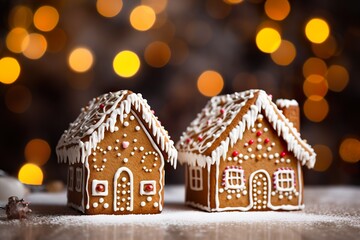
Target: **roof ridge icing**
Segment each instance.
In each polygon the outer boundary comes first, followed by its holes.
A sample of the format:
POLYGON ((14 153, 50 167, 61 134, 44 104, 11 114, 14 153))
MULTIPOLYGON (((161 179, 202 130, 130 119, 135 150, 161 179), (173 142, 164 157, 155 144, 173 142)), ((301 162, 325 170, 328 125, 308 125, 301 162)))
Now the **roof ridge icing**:
MULTIPOLYGON (((253 127, 258 115, 263 109, 266 117, 279 136, 281 135, 283 139, 287 142, 288 147, 288 151, 292 151, 297 159, 301 161, 302 165, 306 165, 310 168, 314 167, 316 155, 313 149, 305 141, 300 138, 300 134, 298 132, 272 101, 265 91, 261 90, 249 90, 244 92, 231 94, 226 96, 242 96, 242 102, 240 102, 240 107, 245 105, 246 101, 250 98, 253 98, 255 93, 258 93, 257 98, 254 104, 250 106, 248 111, 243 115, 238 123, 209 155, 202 154, 207 150, 205 149, 198 148, 197 144, 191 137, 195 136, 190 132, 195 131, 190 126, 177 144, 177 148, 179 149, 179 160, 181 163, 186 162, 193 165, 196 164, 203 167, 207 166, 209 168, 212 164, 216 163, 218 164, 221 159, 225 160, 228 149, 236 144, 237 141, 242 139, 244 131, 253 127), (194 161, 189 163, 189 159, 197 159, 194 161)), ((200 113, 192 123, 203 122, 207 119, 199 119, 210 115, 200 113)), ((211 104, 215 102, 211 99, 202 111, 203 112, 210 107, 217 109, 216 106, 211 106, 211 104)), ((206 139, 204 137, 199 143, 209 148, 214 141, 209 141, 204 143, 200 143, 206 139)), ((216 140, 223 133, 225 129, 219 133, 221 134, 213 136, 216 140)), ((223 98, 224 96, 220 96, 215 98, 223 98)), ((236 100, 232 100, 232 104, 234 104, 236 100)), ((207 130, 203 126, 202 130, 207 130)), ((226 109, 234 109, 233 107, 226 109)), ((235 114, 239 114, 239 110, 235 114)))
POLYGON ((93 150, 95 150, 98 143, 104 139, 106 131, 114 132, 119 130, 116 125, 117 121, 123 122, 125 114, 129 114, 132 106, 141 114, 141 118, 146 124, 154 140, 162 151, 166 152, 168 156, 167 160, 176 169, 177 159, 177 151, 173 142, 168 135, 167 132, 154 115, 146 99, 143 99, 141 94, 138 94, 125 90, 107 93, 91 100, 86 108, 82 108, 82 112, 77 118, 62 135, 57 145, 56 150, 59 162, 68 162, 72 164, 81 161, 83 164, 93 150), (83 143, 82 139, 88 137, 83 143))

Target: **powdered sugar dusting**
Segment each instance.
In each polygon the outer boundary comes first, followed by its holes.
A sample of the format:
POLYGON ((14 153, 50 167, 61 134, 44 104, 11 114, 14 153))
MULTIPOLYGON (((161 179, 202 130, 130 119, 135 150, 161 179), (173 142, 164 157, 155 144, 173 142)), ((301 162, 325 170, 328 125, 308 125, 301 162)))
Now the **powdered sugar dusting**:
POLYGON ((360 228, 360 211, 347 210, 345 202, 360 210, 360 203, 356 200, 360 198, 360 190, 356 188, 308 188, 305 192, 305 201, 306 207, 304 211, 286 212, 228 212, 210 213, 201 211, 184 206, 184 187, 180 186, 172 186, 166 188, 165 195, 165 205, 164 210, 161 214, 151 215, 128 215, 124 216, 110 215, 82 215, 62 205, 66 203, 66 194, 47 194, 41 193, 30 195, 29 200, 34 204, 42 204, 42 213, 38 215, 36 209, 32 219, 34 224, 44 224, 68 226, 95 225, 121 225, 126 224, 167 226, 176 225, 188 226, 195 225, 204 225, 216 223, 238 223, 243 224, 248 223, 287 224, 304 224, 309 225, 324 223, 345 223, 353 227, 360 228))

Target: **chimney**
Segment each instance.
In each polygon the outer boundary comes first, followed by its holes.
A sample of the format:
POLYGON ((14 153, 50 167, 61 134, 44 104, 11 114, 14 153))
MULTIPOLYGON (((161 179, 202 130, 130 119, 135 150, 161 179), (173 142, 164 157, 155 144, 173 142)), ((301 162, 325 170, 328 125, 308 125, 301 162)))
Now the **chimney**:
POLYGON ((283 99, 279 99, 277 100, 276 101, 276 106, 277 104, 279 110, 281 110, 283 114, 289 121, 293 123, 294 128, 296 128, 299 133, 300 131, 300 113, 299 106, 296 100, 283 99))

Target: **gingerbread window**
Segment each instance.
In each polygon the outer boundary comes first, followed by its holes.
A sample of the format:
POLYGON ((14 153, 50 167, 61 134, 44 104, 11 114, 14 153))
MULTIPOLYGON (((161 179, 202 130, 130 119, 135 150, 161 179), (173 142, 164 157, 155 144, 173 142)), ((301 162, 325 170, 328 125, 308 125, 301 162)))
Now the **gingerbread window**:
POLYGON ((74 183, 74 169, 73 167, 69 167, 68 172, 68 190, 73 191, 74 183))
POLYGON ((77 192, 81 192, 82 184, 82 169, 80 168, 76 168, 76 182, 75 189, 77 192))
POLYGON ((203 186, 202 171, 201 167, 197 166, 191 166, 189 170, 189 177, 190 189, 194 191, 199 191, 203 190, 203 186))
POLYGON ((156 181, 154 180, 144 180, 140 182, 140 194, 143 195, 155 195, 156 193, 156 181))
POLYGON ((93 180, 92 183, 92 196, 107 196, 108 194, 108 181, 106 180, 93 180))
POLYGON ((295 185, 295 175, 293 170, 289 169, 278 169, 274 174, 274 185, 275 185, 277 190, 282 191, 291 191, 294 189, 295 185))
POLYGON ((245 184, 244 181, 244 171, 243 169, 235 168, 228 168, 230 169, 226 169, 224 173, 225 177, 225 187, 231 189, 239 189, 243 188, 245 184))

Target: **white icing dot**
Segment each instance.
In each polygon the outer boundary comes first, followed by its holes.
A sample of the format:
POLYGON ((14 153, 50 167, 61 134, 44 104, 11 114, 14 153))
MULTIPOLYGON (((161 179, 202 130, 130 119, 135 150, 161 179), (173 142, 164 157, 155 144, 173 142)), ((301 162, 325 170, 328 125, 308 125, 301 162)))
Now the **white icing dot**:
POLYGON ((267 151, 269 152, 273 149, 271 147, 267 147, 267 151))
POLYGON ((122 182, 124 182, 128 179, 126 177, 122 177, 121 181, 122 179, 122 182))
POLYGON ((107 159, 105 158, 101 161, 106 162, 107 162, 107 159))
POLYGON ((156 167, 158 165, 155 163, 154 162, 153 167, 156 167))
POLYGON ((158 202, 156 202, 152 205, 156 208, 159 206, 158 202))
POLYGON ((117 157, 120 157, 121 155, 121 153, 117 153, 117 157))
POLYGON ((237 161, 238 159, 238 157, 234 157, 234 159, 232 160, 237 161))
POLYGON ((124 158, 123 162, 126 163, 128 162, 128 158, 124 158))
POLYGON ((118 139, 117 138, 115 142, 118 143, 121 141, 118 139))
POLYGON ((233 197, 231 195, 227 195, 227 199, 229 200, 233 197))
POLYGON ((257 181, 257 185, 260 186, 261 184, 260 180, 258 183, 257 181))
POLYGON ((261 140, 263 139, 259 138, 258 137, 257 142, 261 143, 263 141, 261 140))
POLYGON ((295 192, 295 196, 299 196, 299 193, 297 192, 295 192))
POLYGON ((267 154, 265 153, 264 152, 262 156, 264 157, 262 158, 265 158, 267 157, 267 154))
POLYGON ((255 158, 255 154, 251 154, 250 156, 253 160, 255 158))
POLYGON ((94 202, 93 205, 94 208, 97 208, 98 207, 98 203, 96 202, 94 202))
POLYGON ((132 156, 136 153, 133 152, 131 152, 130 155, 132 156))
POLYGON ((114 130, 117 131, 119 130, 119 127, 115 126, 114 130))
POLYGON ((104 202, 104 198, 100 198, 99 201, 99 203, 103 203, 104 202))
POLYGON ((283 195, 279 195, 279 199, 283 199, 283 195))
POLYGON ((123 127, 125 127, 129 126, 129 122, 125 121, 123 125, 125 126, 123 127))
POLYGON ((93 158, 93 162, 96 162, 96 158, 93 158))
POLYGON ((109 151, 113 148, 110 146, 108 146, 107 149, 109 151))
POLYGON ((260 124, 259 122, 257 125, 258 128, 261 128, 262 126, 261 122, 260 124))
POLYGON ((274 141, 273 143, 272 141, 271 146, 275 146, 276 145, 274 141))
POLYGON ((228 157, 228 161, 232 161, 232 158, 230 157, 228 157))
POLYGON ((252 128, 251 130, 252 132, 256 132, 256 128, 252 128))
POLYGON ((152 197, 148 196, 150 197, 147 197, 147 200, 148 202, 152 201, 152 197))
POLYGON ((264 132, 267 132, 268 130, 268 128, 264 128, 264 132))
POLYGON ((143 159, 139 162, 144 163, 145 161, 143 159))
POLYGON ((123 135, 124 138, 128 136, 127 135, 125 132, 123 135))
POLYGON ((246 154, 244 157, 244 160, 248 160, 249 158, 248 154, 247 156, 246 154))
POLYGON ((144 207, 146 204, 146 202, 142 201, 140 204, 140 206, 144 207))
POLYGON ((244 146, 246 147, 250 144, 247 143, 245 143, 244 146))
POLYGON ((242 193, 243 195, 247 195, 247 191, 245 189, 242 193))
POLYGON ((129 211, 132 209, 130 207, 126 207, 126 210, 129 211))
POLYGON ((275 163, 278 164, 279 162, 279 160, 276 160, 275 163))
POLYGON ((257 146, 257 150, 261 150, 262 149, 262 145, 258 144, 257 146))
POLYGON ((277 159, 279 157, 279 153, 275 153, 274 155, 277 159))
POLYGON ((137 141, 137 139, 134 139, 133 142, 136 143, 137 141))
POLYGON ((269 157, 270 160, 274 158, 273 154, 270 154, 269 157))
POLYGON ((285 162, 285 160, 286 159, 282 158, 281 157, 280 162, 284 163, 282 162, 285 162))
POLYGON ((272 191, 271 194, 273 196, 277 195, 276 194, 276 192, 272 191))
POLYGON ((141 151, 145 150, 143 149, 145 148, 141 146, 139 149, 141 151))
POLYGON ((252 148, 248 148, 247 150, 248 152, 252 152, 252 148))
POLYGON ((140 129, 140 126, 136 126, 135 129, 137 131, 141 130, 140 129))
POLYGON ((224 191, 223 187, 222 189, 221 187, 219 190, 220 193, 223 193, 224 191))
POLYGON ((123 190, 122 193, 124 196, 126 194, 126 190, 123 190))
POLYGON ((106 152, 104 149, 103 154, 106 155, 107 151, 106 152))
POLYGON ((96 152, 93 152, 92 155, 95 156, 96 156, 96 152))
POLYGON ((108 203, 104 203, 103 207, 106 209, 110 206, 109 205, 108 203))
POLYGON ((136 118, 132 115, 130 117, 131 122, 132 121, 136 118))
POLYGON ((124 211, 124 207, 122 207, 121 206, 120 211, 124 211))
POLYGON ((288 198, 289 200, 293 200, 291 199, 293 198, 291 194, 288 198))
POLYGON ((290 163, 291 161, 292 160, 288 159, 287 158, 286 163, 290 163))
POLYGON ((238 156, 240 157, 238 158, 242 158, 243 156, 243 154, 241 152, 238 156))
POLYGON ((97 165, 94 165, 93 168, 97 168, 97 165))

